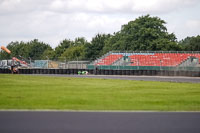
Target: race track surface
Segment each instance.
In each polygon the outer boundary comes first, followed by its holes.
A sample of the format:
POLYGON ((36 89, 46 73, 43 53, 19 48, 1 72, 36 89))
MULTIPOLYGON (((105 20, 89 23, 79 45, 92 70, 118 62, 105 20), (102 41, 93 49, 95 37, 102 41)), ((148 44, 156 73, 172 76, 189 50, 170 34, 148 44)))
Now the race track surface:
POLYGON ((127 80, 131 80, 148 81, 154 81, 171 82, 185 82, 196 83, 200 83, 200 77, 186 77, 170 76, 133 76, 117 75, 73 75, 51 74, 33 74, 36 75, 50 76, 67 77, 71 77, 88 78, 93 78, 110 79, 116 79, 127 80))
POLYGON ((0 111, 0 133, 200 133, 200 112, 79 112, 51 111, 53 112, 47 111, 37 111, 33 112, 29 111, 0 111))

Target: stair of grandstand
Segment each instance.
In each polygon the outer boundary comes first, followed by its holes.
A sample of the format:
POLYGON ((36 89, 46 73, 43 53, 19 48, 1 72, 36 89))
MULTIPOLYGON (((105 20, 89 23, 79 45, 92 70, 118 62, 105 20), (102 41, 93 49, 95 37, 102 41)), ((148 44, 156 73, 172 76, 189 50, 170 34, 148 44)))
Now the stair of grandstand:
POLYGON ((180 67, 198 67, 199 63, 199 59, 198 58, 193 56, 189 56, 186 61, 185 59, 179 66, 180 67))
POLYGON ((113 63, 112 65, 115 66, 130 66, 131 62, 130 63, 130 58, 127 56, 123 56, 123 58, 121 58, 113 63))
POLYGON ((111 65, 117 61, 118 60, 119 60, 124 56, 120 54, 119 55, 115 54, 111 54, 109 55, 104 58, 100 59, 96 61, 94 62, 96 62, 95 65, 111 65))

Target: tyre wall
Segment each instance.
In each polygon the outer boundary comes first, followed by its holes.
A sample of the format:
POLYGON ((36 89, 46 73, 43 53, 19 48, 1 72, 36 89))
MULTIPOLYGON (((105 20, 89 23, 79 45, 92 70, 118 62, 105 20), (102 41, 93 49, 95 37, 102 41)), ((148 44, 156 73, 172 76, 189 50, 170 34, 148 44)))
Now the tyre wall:
MULTIPOLYGON (((19 69, 18 74, 78 74, 78 72, 83 71, 88 71, 88 74, 101 75, 134 75, 139 76, 143 75, 150 76, 181 76, 196 77, 200 77, 200 71, 179 71, 161 70, 107 70, 101 69, 97 70, 87 69, 19 69)), ((9 74, 12 72, 8 69, 0 69, 0 73, 5 74, 9 74)))

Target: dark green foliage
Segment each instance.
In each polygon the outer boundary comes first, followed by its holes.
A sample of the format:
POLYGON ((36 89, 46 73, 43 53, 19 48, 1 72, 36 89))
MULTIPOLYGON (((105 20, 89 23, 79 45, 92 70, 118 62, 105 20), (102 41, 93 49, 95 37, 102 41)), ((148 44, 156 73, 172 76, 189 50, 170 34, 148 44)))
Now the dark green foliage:
POLYGON ((56 59, 62 55, 66 49, 73 45, 73 42, 70 40, 66 39, 62 41, 55 49, 55 57, 56 59))
POLYGON ((55 53, 53 49, 51 48, 47 48, 49 49, 46 49, 43 53, 41 57, 41 59, 46 60, 50 60, 48 59, 53 60, 55 59, 55 53))
POLYGON ((82 37, 83 38, 76 38, 75 41, 71 41, 70 43, 71 45, 66 49, 65 50, 61 55, 59 58, 62 60, 84 60, 85 58, 85 45, 88 45, 88 43, 86 39, 82 37))
POLYGON ((200 36, 199 35, 195 37, 187 37, 179 42, 179 44, 183 47, 181 48, 185 51, 200 51, 200 36))
POLYGON ((65 50, 65 51, 61 56, 62 59, 71 60, 83 60, 84 58, 84 46, 83 45, 81 46, 77 46, 71 47, 65 50))
POLYGON ((6 53, 5 51, 1 51, 1 59, 11 59, 13 57, 17 57, 21 56, 26 57, 30 56, 28 54, 28 49, 27 44, 26 44, 23 42, 12 42, 8 44, 7 47, 11 52, 11 54, 6 53))
POLYGON ((31 41, 26 43, 24 42, 12 42, 7 45, 7 47, 11 52, 11 54, 10 55, 3 51, 1 53, 1 59, 11 59, 13 57, 21 58, 22 57, 26 59, 30 59, 29 58, 36 60, 34 59, 41 59, 44 51, 48 49, 52 49, 49 45, 42 42, 40 42, 36 39, 35 39, 31 41))
POLYGON ((39 42, 36 38, 35 40, 28 42, 29 48, 29 57, 35 60, 36 59, 41 59, 42 57, 42 55, 44 51, 51 48, 50 46, 42 42, 39 42))
POLYGON ((77 37, 73 43, 74 45, 72 46, 80 46, 84 45, 84 46, 88 43, 86 39, 83 37, 78 37, 78 39, 77 37))
POLYGON ((137 50, 141 50, 143 51, 150 50, 152 51, 157 50, 181 50, 176 41, 176 38, 174 34, 168 34, 167 29, 164 25, 166 22, 157 17, 151 17, 148 15, 145 16, 140 17, 133 21, 131 21, 127 24, 122 26, 121 31, 117 32, 113 37, 109 39, 104 50, 107 52, 111 50, 124 50, 122 51, 129 50, 133 51, 137 50))
POLYGON ((93 60, 103 55, 103 49, 105 45, 107 39, 109 39, 111 35, 107 34, 109 35, 103 34, 98 34, 93 38, 92 39, 91 43, 87 43, 85 46, 85 55, 87 59, 89 59, 93 60))

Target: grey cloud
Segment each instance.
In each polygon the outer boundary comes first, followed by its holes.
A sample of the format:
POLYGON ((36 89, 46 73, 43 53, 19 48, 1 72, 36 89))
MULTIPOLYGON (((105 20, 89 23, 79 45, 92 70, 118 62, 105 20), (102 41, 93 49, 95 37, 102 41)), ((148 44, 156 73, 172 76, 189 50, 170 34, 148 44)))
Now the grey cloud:
POLYGON ((147 13, 172 12, 178 8, 195 5, 198 1, 199 0, 145 0, 95 0, 1 0, 0 5, 0 14, 4 14, 13 13, 13 14, 30 12, 38 10, 39 11, 50 11, 68 13, 75 13, 79 12, 92 13, 133 13, 147 13))
POLYGON ((59 12, 67 12, 65 13, 78 12, 97 13, 101 13, 105 14, 110 13, 137 13, 167 13, 175 11, 178 9, 189 6, 192 6, 199 2, 197 0, 150 0, 103 0, 55 0, 51 2, 50 6, 50 10, 56 11, 59 12))
MULTIPOLYGON (((162 18, 163 14, 167 15, 170 14, 174 14, 178 11, 183 14, 180 10, 189 8, 199 3, 199 0, 122 0, 56 0, 0 0, 0 43, 9 43, 10 40, 14 41, 16 40, 21 41, 21 39, 26 40, 30 40, 36 38, 40 39, 51 44, 56 45, 64 38, 69 38, 73 39, 76 37, 82 36, 90 39, 99 32, 102 33, 111 33, 115 32, 119 30, 122 24, 126 24, 128 21, 133 20, 137 17, 147 13, 151 14, 155 14, 162 18)), ((180 30, 183 26, 179 29, 180 25, 178 25, 173 30, 180 30)), ((173 21, 181 22, 177 20, 180 19, 176 16, 173 21)), ((167 21, 170 25, 171 20, 167 21)), ((189 30, 191 34, 193 30, 189 30)), ((195 35, 197 32, 195 30, 195 35)))

